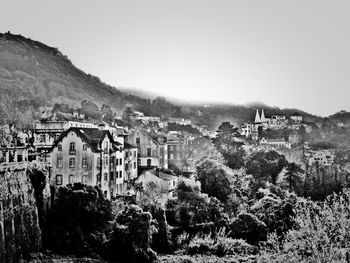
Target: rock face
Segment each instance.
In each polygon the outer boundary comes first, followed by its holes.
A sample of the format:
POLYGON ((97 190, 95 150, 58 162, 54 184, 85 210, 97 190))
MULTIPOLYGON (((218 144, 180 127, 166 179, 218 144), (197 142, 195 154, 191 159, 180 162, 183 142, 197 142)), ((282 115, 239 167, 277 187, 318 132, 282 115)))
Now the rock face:
POLYGON ((41 231, 40 231, 38 215, 33 189, 29 178, 26 173, 27 168, 27 164, 11 164, 13 165, 0 166, 0 262, 8 263, 17 262, 23 257, 27 256, 31 253, 39 251, 41 248, 41 231))

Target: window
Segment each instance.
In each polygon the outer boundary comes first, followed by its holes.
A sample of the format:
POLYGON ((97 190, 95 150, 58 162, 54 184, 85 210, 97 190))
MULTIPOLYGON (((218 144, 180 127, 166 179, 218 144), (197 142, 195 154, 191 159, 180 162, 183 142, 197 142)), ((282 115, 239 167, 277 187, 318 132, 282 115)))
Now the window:
POLYGON ((136 138, 136 141, 137 147, 140 147, 140 138, 136 138))
POLYGON ((83 144, 83 151, 87 151, 87 145, 85 144, 83 144))
POLYGON ((175 186, 175 181, 173 181, 173 186, 175 186))
POLYGON ((116 166, 118 166, 119 159, 117 157, 116 162, 116 166))
POLYGON ((58 146, 58 151, 61 152, 62 152, 62 146, 63 145, 59 144, 58 144, 57 148, 58 146))
POLYGON ((75 143, 73 142, 71 142, 69 146, 69 154, 71 155, 75 155, 76 151, 75 153, 75 143))
POLYGON ((75 168, 75 158, 70 158, 69 161, 69 167, 71 168, 75 168))
POLYGON ((56 175, 56 185, 62 185, 62 175, 56 175))
POLYGON ((104 145, 104 153, 107 154, 108 152, 108 142, 105 142, 104 145))
POLYGON ((70 174, 72 175, 69 175, 69 184, 73 184, 74 182, 74 175, 70 174))
POLYGON ((136 162, 133 163, 133 168, 136 169, 136 162))
POLYGON ((108 179, 108 174, 106 173, 104 173, 104 181, 107 181, 108 179))
POLYGON ((110 174, 110 181, 113 181, 114 179, 114 173, 112 171, 110 174))
POLYGON ((60 168, 62 167, 62 158, 58 158, 57 161, 57 167, 60 168))
POLYGON ((134 157, 136 157, 136 149, 134 152, 134 157))
POLYGON ((87 184, 87 177, 88 176, 84 175, 82 177, 82 183, 87 184))
POLYGON ((120 158, 119 161, 119 165, 122 165, 122 158, 120 158))
POLYGON ((128 163, 126 163, 125 166, 125 167, 126 172, 129 168, 128 163))
POLYGON ((128 158, 129 154, 129 152, 127 150, 125 153, 125 158, 128 158))
POLYGON ((83 158, 82 161, 82 167, 86 168, 87 166, 87 158, 83 158))
POLYGON ((108 166, 108 157, 105 157, 105 166, 108 166))
POLYGON ((122 171, 119 171, 119 178, 122 178, 122 171))
POLYGON ((73 142, 71 142, 69 148, 70 151, 74 151, 75 149, 75 143, 73 142))
POLYGON ((147 167, 151 167, 152 160, 151 159, 147 159, 147 167))
POLYGON ((43 142, 41 143, 46 142, 46 135, 45 134, 41 134, 40 137, 40 142, 43 142))
POLYGON ((147 148, 147 156, 151 156, 151 148, 147 148))

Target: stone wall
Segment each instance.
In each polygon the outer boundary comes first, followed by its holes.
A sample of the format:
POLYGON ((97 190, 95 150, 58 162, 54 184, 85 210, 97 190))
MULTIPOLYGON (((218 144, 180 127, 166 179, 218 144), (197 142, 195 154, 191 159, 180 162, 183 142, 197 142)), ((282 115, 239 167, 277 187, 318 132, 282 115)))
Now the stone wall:
POLYGON ((34 191, 29 178, 26 172, 28 167, 26 163, 15 163, 17 164, 0 165, 0 262, 8 263, 17 262, 23 257, 27 256, 30 253, 39 251, 41 248, 41 233, 39 225, 38 214, 34 195, 34 191))

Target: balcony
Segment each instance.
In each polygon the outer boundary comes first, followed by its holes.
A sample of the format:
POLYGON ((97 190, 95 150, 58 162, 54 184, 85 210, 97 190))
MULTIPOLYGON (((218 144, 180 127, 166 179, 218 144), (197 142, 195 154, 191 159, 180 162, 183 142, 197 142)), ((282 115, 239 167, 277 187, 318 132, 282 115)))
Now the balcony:
POLYGON ((69 150, 69 155, 76 155, 76 150, 69 150))

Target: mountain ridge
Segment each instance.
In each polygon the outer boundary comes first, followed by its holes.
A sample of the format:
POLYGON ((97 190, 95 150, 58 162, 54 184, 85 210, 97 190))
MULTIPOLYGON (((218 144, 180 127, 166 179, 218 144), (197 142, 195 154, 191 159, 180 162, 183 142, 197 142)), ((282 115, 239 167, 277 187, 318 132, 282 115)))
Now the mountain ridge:
POLYGON ((156 115, 162 117, 185 117, 202 124, 214 128, 221 120, 230 120, 238 126, 245 120, 251 120, 256 108, 264 108, 268 114, 291 114, 295 111, 313 120, 320 120, 321 118, 298 109, 283 109, 269 106, 263 103, 252 103, 244 105, 217 103, 209 103, 205 105, 198 103, 178 102, 174 105, 174 100, 162 98, 156 94, 133 89, 130 93, 127 88, 118 89, 101 81, 98 77, 86 73, 74 65, 68 57, 60 52, 58 48, 52 47, 35 40, 8 32, 0 34, 0 90, 1 94, 0 103, 7 105, 19 102, 26 105, 47 106, 52 106, 56 103, 61 104, 66 104, 74 108, 80 107, 82 101, 90 101, 94 103, 100 108, 105 104, 110 106, 120 116, 125 108, 130 106, 137 110, 143 111, 147 115, 156 115))

